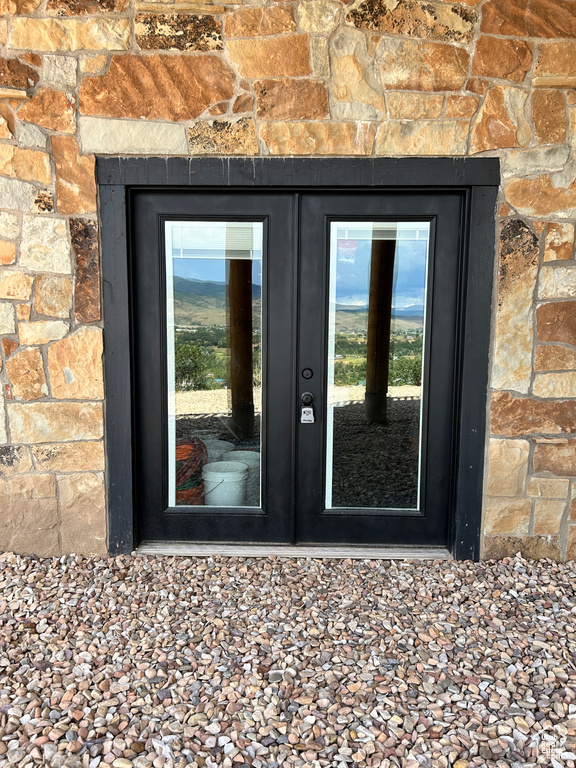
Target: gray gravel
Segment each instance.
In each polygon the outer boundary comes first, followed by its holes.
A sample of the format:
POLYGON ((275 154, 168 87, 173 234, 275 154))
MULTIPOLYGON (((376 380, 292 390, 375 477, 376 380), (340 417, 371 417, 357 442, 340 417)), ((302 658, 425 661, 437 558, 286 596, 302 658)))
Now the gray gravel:
POLYGON ((267 766, 415 766, 576 766, 576 564, 534 563, 518 558, 486 563, 154 557, 39 559, 0 554, 0 767, 30 765, 135 768, 267 766))

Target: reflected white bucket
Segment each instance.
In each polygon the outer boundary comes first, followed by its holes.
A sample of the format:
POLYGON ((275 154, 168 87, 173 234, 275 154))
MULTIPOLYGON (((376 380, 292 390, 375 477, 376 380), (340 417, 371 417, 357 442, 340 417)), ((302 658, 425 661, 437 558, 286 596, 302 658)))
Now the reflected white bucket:
POLYGON ((208 463, 219 461, 223 455, 228 452, 233 451, 235 447, 233 443, 217 439, 208 438, 203 440, 202 440, 208 451, 208 463))
POLYGON ((202 475, 204 483, 205 505, 226 507, 243 506, 245 502, 246 485, 248 472, 247 464, 236 461, 217 461, 203 466, 202 475))
POLYGON ((257 452, 245 450, 234 450, 227 453, 222 456, 222 461, 236 461, 244 463, 248 466, 248 473, 246 487, 245 505, 249 506, 260 507, 260 470, 261 454, 257 452))

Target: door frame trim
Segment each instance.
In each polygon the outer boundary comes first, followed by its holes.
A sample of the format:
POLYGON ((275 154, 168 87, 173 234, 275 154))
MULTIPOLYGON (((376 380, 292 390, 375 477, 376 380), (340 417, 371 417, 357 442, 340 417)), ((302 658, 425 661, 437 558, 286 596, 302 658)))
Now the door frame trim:
POLYGON ((482 506, 493 275, 495 270, 495 211, 500 175, 498 158, 278 158, 96 157, 96 173, 99 190, 99 210, 105 354, 105 435, 107 482, 109 553, 131 553, 138 545, 133 498, 134 474, 132 450, 133 402, 132 392, 131 291, 129 276, 129 195, 131 188, 175 188, 245 189, 274 188, 283 191, 302 189, 386 191, 396 188, 431 192, 457 188, 468 193, 467 215, 462 223, 464 248, 461 255, 466 271, 460 329, 460 398, 456 455, 456 473, 449 546, 456 559, 478 559, 480 555, 480 533, 482 506))

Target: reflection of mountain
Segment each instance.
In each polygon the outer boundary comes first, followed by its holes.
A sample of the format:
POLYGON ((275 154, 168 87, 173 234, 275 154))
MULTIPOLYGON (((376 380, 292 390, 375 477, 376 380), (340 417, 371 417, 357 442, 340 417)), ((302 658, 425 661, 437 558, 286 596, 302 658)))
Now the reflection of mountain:
MULTIPOLYGON (((349 331, 358 332, 365 332, 367 328, 367 320, 368 314, 366 306, 358 307, 346 305, 336 304, 336 332, 343 332, 349 331)), ((396 331, 421 330, 423 327, 424 307, 420 305, 415 305, 404 308, 396 308, 392 310, 392 328, 396 331)))
MULTIPOLYGON (((221 282, 204 281, 195 279, 174 276, 174 308, 175 326, 184 327, 199 325, 226 325, 226 284, 221 282)), ((261 303, 261 286, 253 283, 253 312, 259 315, 261 303)))

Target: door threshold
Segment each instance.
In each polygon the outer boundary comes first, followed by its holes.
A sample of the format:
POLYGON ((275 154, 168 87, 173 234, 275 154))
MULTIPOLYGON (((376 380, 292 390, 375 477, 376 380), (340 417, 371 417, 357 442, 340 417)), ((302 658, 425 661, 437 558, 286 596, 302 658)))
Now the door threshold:
POLYGON ((318 545, 248 544, 230 544, 156 541, 142 542, 136 550, 137 555, 171 555, 205 557, 213 556, 244 557, 248 558, 273 556, 291 558, 337 559, 428 560, 453 560, 452 554, 444 547, 418 547, 386 546, 374 547, 346 545, 342 546, 318 545))

